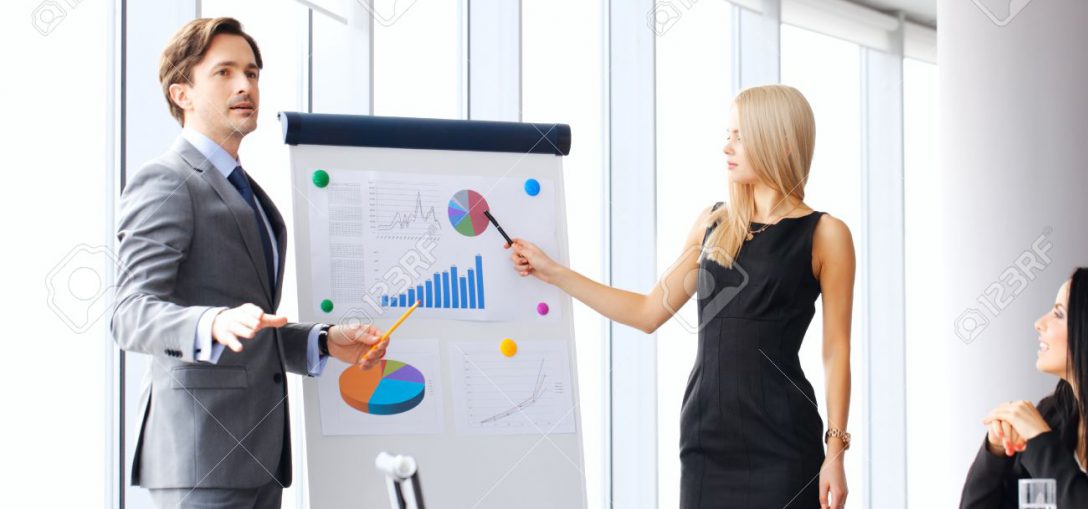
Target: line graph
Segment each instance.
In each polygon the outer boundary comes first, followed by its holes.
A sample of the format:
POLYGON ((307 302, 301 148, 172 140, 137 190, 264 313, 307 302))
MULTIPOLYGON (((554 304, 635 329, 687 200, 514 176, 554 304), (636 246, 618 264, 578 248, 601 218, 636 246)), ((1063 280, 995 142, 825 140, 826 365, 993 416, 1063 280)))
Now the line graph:
POLYGON ((425 235, 438 236, 442 226, 437 212, 444 201, 440 198, 441 194, 437 185, 420 182, 401 182, 385 179, 370 181, 368 185, 369 214, 371 230, 377 238, 385 240, 411 240, 420 238, 425 235))
POLYGON ((530 406, 535 403, 543 396, 545 388, 544 383, 547 377, 543 370, 544 368, 544 360, 542 357, 537 377, 537 383, 532 393, 529 397, 512 408, 482 420, 480 424, 487 424, 507 417, 530 406))
POLYGON ((395 229, 405 230, 409 228, 417 222, 438 224, 436 213, 433 206, 424 211, 422 200, 422 193, 417 192, 416 202, 415 206, 411 212, 406 213, 398 211, 393 213, 393 216, 388 223, 378 225, 378 231, 387 231, 395 229))
POLYGON ((570 364, 565 341, 527 340, 520 341, 517 354, 510 358, 503 356, 493 341, 482 340, 478 341, 458 341, 450 343, 449 360, 453 386, 455 423, 460 434, 533 434, 574 432, 574 399, 571 391, 570 364))

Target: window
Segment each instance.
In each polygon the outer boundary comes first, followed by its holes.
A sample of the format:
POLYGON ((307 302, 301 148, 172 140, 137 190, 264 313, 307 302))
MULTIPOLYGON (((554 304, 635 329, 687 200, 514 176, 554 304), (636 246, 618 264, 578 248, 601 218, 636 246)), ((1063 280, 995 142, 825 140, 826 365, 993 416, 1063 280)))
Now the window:
MULTIPOLYGON (((314 112, 445 118, 467 118, 467 0, 444 2, 398 2, 374 0, 370 36, 352 24, 358 14, 338 0, 309 0, 316 6, 310 35, 307 7, 298 2, 267 3, 256 0, 203 0, 194 2, 200 16, 236 16, 260 44, 264 60, 260 128, 241 145, 241 161, 280 206, 288 225, 293 225, 288 160, 275 114, 284 110, 306 110, 307 41, 312 39, 314 112)), ((594 280, 607 279, 608 196, 608 1, 521 0, 521 121, 572 125, 572 153, 563 160, 571 267, 594 280)), ((669 18, 655 38, 656 196, 645 198, 654 202, 657 250, 635 255, 655 257, 658 277, 672 266, 700 210, 728 197, 728 179, 722 149, 732 97, 732 34, 734 6, 728 2, 696 2, 669 18)), ((859 264, 854 304, 853 388, 850 429, 858 438, 846 461, 851 507, 863 506, 867 378, 860 324, 866 312, 863 291, 862 58, 859 44, 789 25, 781 25, 781 82, 799 88, 813 107, 817 124, 816 149, 805 202, 846 222, 853 234, 859 264)), ((611 484, 609 463, 607 321, 577 300, 573 304, 587 496, 590 508, 608 508, 611 484)), ((682 398, 697 350, 696 305, 691 301, 657 331, 657 507, 676 507, 680 489, 679 429, 682 398)), ((909 59, 904 61, 904 114, 906 246, 921 244, 939 224, 940 218, 920 201, 938 178, 935 167, 936 65, 909 59)), ((39 44, 59 53, 75 51, 85 64, 107 49, 71 41, 106 39, 79 18, 94 17, 94 8, 83 4, 39 44)), ((114 227, 94 217, 44 217, 51 231, 70 231, 51 240, 52 264, 77 244, 56 238, 75 239, 78 232, 100 232, 77 241, 91 245, 103 245, 114 227)), ((142 33, 132 21, 149 15, 129 4, 131 77, 128 93, 142 103, 148 88, 154 59, 136 62, 134 45, 153 45, 155 55, 169 34, 142 33)), ((816 393, 821 415, 826 416, 820 302, 800 353, 803 368, 816 393)), ((112 205, 79 189, 101 189, 105 171, 68 176, 55 192, 86 210, 112 205)), ((131 461, 143 356, 128 356, 126 462, 131 461)), ((81 359, 101 355, 100 344, 87 338, 104 332, 105 324, 79 335, 62 326, 55 312, 43 310, 41 323, 52 324, 54 336, 71 338, 81 359)), ((71 436, 77 462, 99 464, 97 445, 106 429, 90 425, 71 436)), ((93 416, 107 396, 104 384, 87 383, 69 398, 93 416)), ((935 315, 932 301, 906 281, 908 318, 935 315)), ((297 316, 293 256, 288 257, 282 311, 297 316)), ((938 265, 930 249, 906 252, 907 273, 938 265)), ((80 162, 104 145, 100 129, 90 136, 75 136, 80 162)), ((128 149, 129 168, 162 150, 135 141, 128 149)), ((42 146, 45 166, 85 166, 42 146)), ((302 403, 291 406, 295 446, 303 446, 302 403)), ((139 113, 139 122, 168 122, 171 134, 175 126, 160 101, 154 114, 139 113)), ((145 489, 128 489, 128 507, 149 507, 145 489)), ((915 320, 906 324, 912 338, 928 335, 934 325, 915 320)), ((923 359, 925 342, 907 343, 907 364, 923 359)), ((304 498, 294 488, 284 493, 284 507, 293 507, 304 498)), ((76 493, 94 493, 100 486, 92 475, 76 493)), ((302 479, 305 455, 296 449, 296 479, 302 479)), ((101 120, 105 112, 94 107, 78 117, 101 120)), ((301 383, 293 379, 291 400, 301 403, 301 383)), ((88 381, 102 380, 93 369, 75 372, 88 381)), ((926 429, 913 413, 909 429, 926 429)), ((65 422, 47 411, 43 422, 65 422)), ((924 405, 908 396, 908 409, 924 405)), ((153 140, 168 130, 157 124, 153 140)))
MULTIPOLYGON (((522 86, 523 122, 566 123, 572 126, 571 154, 563 160, 571 268, 593 279, 603 281, 604 213, 607 203, 604 185, 603 144, 603 5, 574 0, 522 0, 522 86)), ((574 320, 587 493, 590 508, 605 507, 608 480, 604 478, 606 457, 604 381, 607 374, 603 345, 605 321, 598 314, 579 302, 574 300, 574 320)))
MULTIPOLYGON (((728 200, 728 180, 723 147, 731 102, 730 31, 732 6, 726 1, 694 4, 656 39, 656 113, 657 117, 656 222, 658 275, 668 270, 679 256, 688 233, 701 211, 716 202, 728 200)), ((658 387, 657 395, 658 507, 676 507, 679 502, 680 475, 679 444, 681 403, 697 350, 696 304, 694 298, 657 331, 658 387)))
MULTIPOLYGON (((947 249, 933 244, 940 239, 932 234, 940 230, 943 220, 940 209, 931 205, 936 183, 941 181, 937 166, 937 119, 938 89, 937 65, 917 60, 904 59, 904 174, 906 274, 922 274, 942 269, 941 254, 947 249)), ((943 370, 941 356, 933 356, 933 341, 946 341, 949 325, 931 319, 941 314, 939 299, 934 299, 931 288, 922 287, 917 279, 907 278, 906 283, 906 370, 911 390, 907 390, 907 443, 927 440, 934 424, 925 416, 932 415, 935 403, 929 395, 944 393, 943 389, 933 385, 938 382, 924 375, 929 370, 943 370)), ((922 489, 931 497, 932 486, 923 483, 933 475, 925 473, 932 467, 917 459, 907 463, 908 497, 922 489)), ((941 499, 954 500, 958 492, 940 493, 941 499)))
POLYGON ((397 12, 394 2, 377 2, 373 24, 374 86, 374 115, 443 118, 465 118, 463 77, 465 56, 462 1, 442 1, 438 2, 407 2, 403 12, 397 12))
MULTIPOLYGON (((863 269, 861 143, 861 88, 860 47, 856 44, 788 25, 781 25, 781 83, 796 87, 805 95, 813 110, 817 127, 816 146, 804 201, 815 210, 827 212, 846 223, 852 234, 857 255, 857 277, 855 283, 852 332, 852 390, 849 429, 858 438, 865 436, 866 392, 867 381, 861 339, 860 317, 865 313, 863 269)), ((822 416, 827 427, 827 406, 825 396, 825 376, 821 352, 823 340, 822 299, 816 303, 816 312, 803 343, 800 356, 803 370, 813 387, 822 416)), ((852 507, 864 501, 863 486, 864 439, 857 440, 847 455, 845 465, 851 495, 846 502, 852 507)))

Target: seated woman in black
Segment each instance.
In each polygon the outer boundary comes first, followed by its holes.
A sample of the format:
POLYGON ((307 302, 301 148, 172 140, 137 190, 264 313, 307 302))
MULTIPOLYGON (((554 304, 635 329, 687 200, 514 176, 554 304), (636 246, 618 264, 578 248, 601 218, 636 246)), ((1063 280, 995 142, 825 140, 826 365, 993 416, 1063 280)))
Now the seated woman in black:
POLYGON ((1060 377, 1054 393, 1040 401, 1038 409, 1028 401, 1012 402, 998 406, 982 422, 988 426, 987 437, 969 471, 961 499, 960 508, 1016 508, 1018 503, 1018 478, 1055 479, 1057 486, 1057 507, 1062 508, 1088 508, 1088 476, 1084 469, 1088 464, 1088 422, 1085 418, 1088 405, 1088 276, 1088 268, 1078 268, 1059 290, 1054 306, 1035 323, 1040 346, 1036 363, 1037 370, 1060 377))

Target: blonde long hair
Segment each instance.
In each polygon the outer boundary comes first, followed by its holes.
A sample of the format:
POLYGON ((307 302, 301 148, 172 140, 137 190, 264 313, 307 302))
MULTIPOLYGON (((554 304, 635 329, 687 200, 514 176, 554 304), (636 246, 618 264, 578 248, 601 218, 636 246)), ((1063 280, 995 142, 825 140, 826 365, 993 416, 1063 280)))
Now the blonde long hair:
MULTIPOLYGON (((749 88, 739 92, 734 101, 745 151, 749 163, 761 181, 786 196, 803 200, 815 143, 815 120, 809 104, 798 89, 783 85, 768 85, 749 88)), ((707 237, 702 254, 726 267, 732 267, 733 260, 737 257, 750 228, 750 223, 755 211, 753 184, 730 183, 728 203, 710 214, 707 226, 718 225, 707 237)))

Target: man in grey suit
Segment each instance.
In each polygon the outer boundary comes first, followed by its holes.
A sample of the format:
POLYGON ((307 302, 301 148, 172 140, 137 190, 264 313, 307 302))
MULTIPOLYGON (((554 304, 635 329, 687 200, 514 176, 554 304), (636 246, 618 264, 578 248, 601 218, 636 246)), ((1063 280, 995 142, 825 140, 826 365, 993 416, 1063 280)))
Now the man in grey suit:
POLYGON ((162 55, 159 78, 172 114, 183 126, 182 133, 167 152, 142 167, 128 183, 123 194, 118 236, 121 270, 117 300, 110 326, 120 348, 153 356, 141 403, 142 419, 132 470, 133 483, 148 488, 158 507, 279 507, 283 488, 291 483, 291 457, 285 372, 319 376, 329 355, 368 368, 384 356, 386 344, 375 327, 293 323, 274 313, 279 305, 287 242, 284 221, 271 200, 240 166, 237 151, 243 137, 255 129, 259 102, 258 78, 263 65, 257 44, 233 18, 195 19, 175 34, 162 55))

